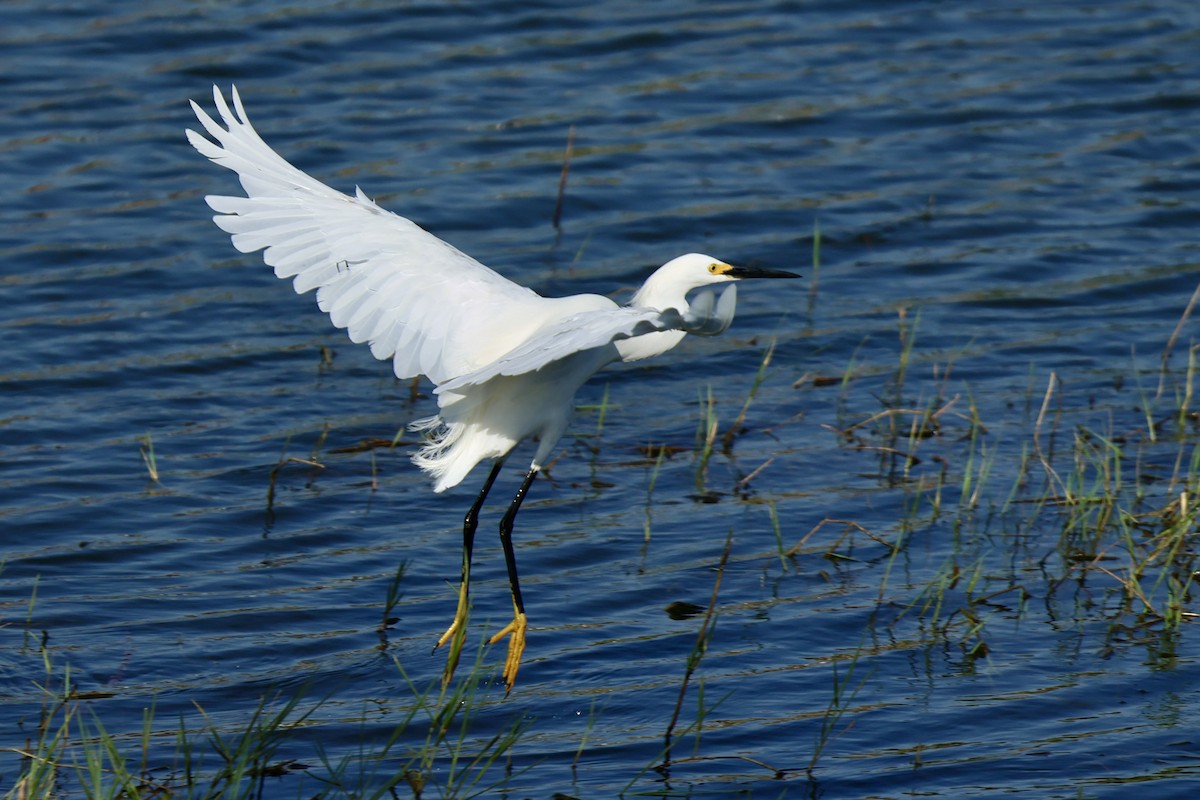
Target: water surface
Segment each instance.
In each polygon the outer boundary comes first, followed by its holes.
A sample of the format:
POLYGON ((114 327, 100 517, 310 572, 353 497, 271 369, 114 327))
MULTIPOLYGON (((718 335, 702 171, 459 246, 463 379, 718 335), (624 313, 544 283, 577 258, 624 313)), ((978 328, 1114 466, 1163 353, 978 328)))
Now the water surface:
MULTIPOLYGON (((428 649, 453 614, 460 521, 473 489, 435 495, 399 449, 362 448, 434 408, 427 389, 402 383, 212 225, 203 195, 235 192, 236 181, 186 145, 190 97, 209 107, 212 83, 237 84, 260 131, 285 157, 344 192, 356 186, 498 270, 547 294, 629 291, 655 266, 687 250, 805 273, 804 283, 743 286, 736 325, 723 337, 688 342, 657 361, 608 370, 583 389, 574 427, 518 519, 518 550, 532 630, 517 690, 505 701, 490 649, 473 741, 526 720, 506 784, 510 796, 611 797, 619 791, 841 797, 1190 797, 1197 788, 1198 649, 1189 616, 1175 635, 1127 610, 1118 586, 1145 532, 1090 541, 1048 497, 1118 486, 1126 512, 1151 513, 1195 489, 1195 417, 1177 421, 1196 322, 1188 317, 1162 358, 1197 284, 1198 10, 1187 2, 1079 4, 908 3, 536 4, 344 3, 84 5, 16 1, 2 10, 0 160, 9 183, 0 226, 0 324, 8 355, 0 371, 0 687, 7 748, 23 746, 38 717, 45 648, 60 680, 65 667, 110 731, 136 732, 151 701, 166 734, 200 707, 233 730, 274 692, 329 698, 279 757, 311 761, 314 740, 338 757, 376 747, 443 665, 428 649), (705 708, 701 735, 678 744, 670 773, 652 772, 703 617, 666 614, 671 603, 709 604, 725 539, 733 533, 712 636, 682 709, 681 730, 705 708), (711 394, 722 435, 743 408, 769 346, 773 357, 728 453, 719 444, 701 475, 696 444, 711 394), (576 137, 560 232, 551 223, 569 127, 576 137), (932 435, 910 439, 913 409, 945 408, 932 435), (395 625, 378 633, 388 587, 403 562, 395 625), (1120 449, 1119 483, 1103 479, 1107 443, 1120 449), (152 483, 139 451, 149 436, 161 476, 152 483)), ((472 644, 503 623, 510 609, 502 557, 490 530, 519 478, 523 450, 498 486, 477 545, 472 644)), ((266 784, 272 797, 320 790, 302 771, 266 784)), ((0 755, 0 789, 12 787, 20 759, 0 755)))

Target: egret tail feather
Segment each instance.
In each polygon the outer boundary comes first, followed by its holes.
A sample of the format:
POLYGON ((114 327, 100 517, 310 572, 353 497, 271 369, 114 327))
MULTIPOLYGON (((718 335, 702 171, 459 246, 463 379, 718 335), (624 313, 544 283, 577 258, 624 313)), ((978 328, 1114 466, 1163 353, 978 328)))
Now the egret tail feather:
POLYGON ((457 475, 452 475, 452 467, 456 464, 455 447, 462 440, 467 427, 464 423, 445 423, 439 415, 415 420, 408 425, 410 431, 425 433, 425 443, 411 458, 411 462, 434 479, 434 492, 440 493, 460 482, 466 476, 466 470, 457 475))

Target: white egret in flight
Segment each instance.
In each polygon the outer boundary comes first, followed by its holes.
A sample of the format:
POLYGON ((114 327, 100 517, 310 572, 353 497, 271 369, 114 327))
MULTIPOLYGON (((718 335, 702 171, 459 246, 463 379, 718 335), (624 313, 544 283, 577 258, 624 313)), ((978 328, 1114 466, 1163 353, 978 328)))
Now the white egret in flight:
POLYGON ((426 432, 426 442, 412 461, 433 478, 435 493, 457 486, 480 461, 491 460, 491 469, 464 519, 461 581, 455 618, 435 646, 451 643, 443 679, 451 679, 465 636, 472 548, 479 512, 509 453, 524 439, 537 439, 536 454, 499 526, 514 608, 513 620, 488 640, 493 644, 510 637, 502 679, 511 691, 525 646, 527 621, 519 585, 512 535, 515 516, 532 483, 569 423, 576 391, 597 371, 611 362, 640 360, 670 350, 688 333, 716 336, 731 324, 737 297, 733 282, 745 278, 797 278, 795 273, 733 266, 710 256, 692 253, 671 260, 651 274, 626 307, 593 293, 550 299, 505 278, 406 219, 379 207, 357 187, 353 197, 340 193, 300 171, 272 150, 252 127, 235 87, 232 110, 214 85, 214 101, 222 121, 218 123, 193 101, 191 105, 209 138, 188 129, 189 143, 213 162, 237 173, 246 196, 207 196, 217 226, 232 235, 233 245, 244 254, 260 250, 279 278, 291 278, 297 294, 315 289, 318 306, 356 342, 367 342, 376 358, 390 360, 398 379, 426 376, 435 386, 439 415, 412 422, 411 428, 426 432), (707 290, 688 302, 687 293, 710 284, 728 284, 718 300, 707 290))

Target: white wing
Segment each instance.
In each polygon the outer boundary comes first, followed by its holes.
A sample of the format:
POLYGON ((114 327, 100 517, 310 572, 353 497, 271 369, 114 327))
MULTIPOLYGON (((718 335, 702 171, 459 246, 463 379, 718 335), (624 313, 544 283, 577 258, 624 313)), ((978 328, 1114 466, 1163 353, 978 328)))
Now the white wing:
POLYGON ((675 309, 660 310, 646 307, 612 307, 579 312, 545 328, 494 362, 442 384, 434 391, 438 394, 450 393, 469 385, 478 385, 498 376, 530 373, 576 353, 605 346, 615 341, 667 330, 676 330, 703 335, 716 335, 726 330, 732 320, 737 290, 730 284, 716 305, 711 291, 701 292, 690 304, 688 312, 681 314, 675 309))
POLYGON ((203 156, 237 173, 248 197, 210 196, 205 200, 217 213, 213 221, 232 236, 233 245, 242 253, 265 249, 264 259, 279 278, 292 278, 297 294, 316 288, 318 306, 356 342, 369 342, 375 357, 392 360, 396 376, 403 378, 424 374, 437 384, 489 364, 521 342, 542 323, 546 299, 505 278, 402 217, 382 209, 356 188, 356 197, 341 194, 299 170, 275 153, 251 126, 235 86, 232 112, 218 88, 214 86, 214 100, 225 128, 192 101, 192 107, 212 141, 189 129, 188 140, 203 156))

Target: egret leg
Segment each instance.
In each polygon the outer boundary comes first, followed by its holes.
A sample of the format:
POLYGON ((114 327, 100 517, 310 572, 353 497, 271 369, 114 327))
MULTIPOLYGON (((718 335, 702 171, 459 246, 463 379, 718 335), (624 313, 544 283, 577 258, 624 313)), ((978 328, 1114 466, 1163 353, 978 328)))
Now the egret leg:
POLYGON ((489 644, 496 644, 508 635, 509 645, 503 675, 507 694, 513 687, 525 645, 527 621, 519 584, 515 554, 512 541, 512 534, 515 517, 528 491, 540 468, 533 465, 526 475, 511 504, 500 522, 500 536, 505 556, 514 608, 514 617, 511 623, 489 639, 489 644))
POLYGON ((443 675, 443 685, 448 685, 457 666, 465 638, 469 605, 469 585, 474 536, 477 528, 479 512, 503 465, 505 459, 498 459, 493 466, 479 494, 464 518, 462 560, 462 572, 457 609, 453 622, 434 646, 434 650, 450 641, 451 645, 443 675))

